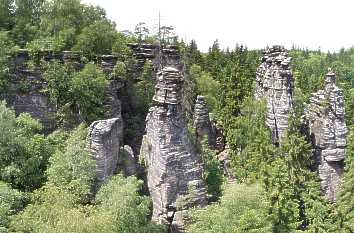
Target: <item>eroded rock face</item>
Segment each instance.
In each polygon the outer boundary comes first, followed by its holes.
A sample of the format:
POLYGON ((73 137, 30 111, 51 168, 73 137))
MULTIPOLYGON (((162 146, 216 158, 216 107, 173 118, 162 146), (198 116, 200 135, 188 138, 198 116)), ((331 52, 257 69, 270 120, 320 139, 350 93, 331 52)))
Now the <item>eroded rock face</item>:
POLYGON ((183 214, 185 210, 192 206, 201 206, 205 205, 207 200, 206 193, 206 187, 202 177, 203 170, 201 157, 195 152, 187 133, 187 126, 183 118, 181 89, 183 84, 183 76, 177 69, 170 67, 166 67, 158 73, 155 96, 153 98, 155 106, 151 108, 146 120, 146 133, 143 138, 140 156, 143 156, 147 170, 147 175, 148 185, 153 204, 153 221, 169 226, 171 232, 183 232, 183 214))
POLYGON ((16 70, 16 74, 14 76, 11 80, 9 92, 7 99, 8 104, 13 107, 17 115, 25 112, 30 114, 34 118, 39 120, 43 125, 44 133, 48 134, 54 130, 56 125, 55 126, 56 109, 55 105, 51 103, 49 97, 42 92, 46 87, 46 83, 42 80, 40 70, 31 70, 21 67, 16 70))
POLYGON ((267 105, 267 116, 266 123, 271 130, 273 143, 277 144, 287 129, 289 114, 293 105, 293 77, 289 66, 291 59, 288 55, 288 52, 281 46, 274 46, 271 48, 267 49, 263 52, 262 61, 257 70, 256 77, 256 84, 255 97, 257 100, 265 98, 267 105))
MULTIPOLYGON (((12 63, 14 66, 14 73, 11 78, 9 92, 6 98, 9 105, 13 107, 17 115, 24 112, 29 113, 33 118, 38 119, 43 125, 45 135, 51 133, 56 127, 56 116, 57 110, 55 105, 50 101, 49 97, 44 91, 48 85, 42 77, 41 67, 29 68, 26 64, 29 58, 29 54, 27 50, 20 50, 12 59, 12 63)), ((123 85, 121 81, 108 79, 109 83, 106 90, 107 97, 104 102, 105 112, 105 118, 121 117, 121 103, 119 97, 123 85)), ((70 51, 65 51, 57 53, 48 51, 45 52, 40 52, 39 56, 46 61, 51 61, 55 59, 73 67, 77 71, 81 70, 85 65, 80 61, 80 55, 70 51)), ((117 60, 117 57, 110 55, 102 55, 97 62, 109 79, 117 60)), ((77 113, 74 113, 75 123, 80 123, 80 118, 77 113)))
POLYGON ((87 146, 93 158, 96 162, 96 174, 94 192, 110 177, 117 171, 118 160, 119 156, 119 148, 121 144, 120 139, 123 132, 123 123, 121 118, 111 118, 111 119, 95 121, 90 125, 88 134, 87 139, 87 146))
POLYGON ((212 126, 209 116, 209 111, 207 105, 205 101, 204 96, 198 95, 197 98, 194 109, 193 124, 194 129, 195 127, 197 140, 199 143, 204 139, 202 138, 207 137, 210 146, 213 148, 215 147, 215 133, 212 126))
POLYGON ((318 168, 319 176, 321 180, 321 187, 326 198, 331 201, 335 201, 335 196, 340 187, 341 179, 344 167, 343 163, 345 156, 346 139, 347 129, 345 121, 345 117, 344 100, 342 90, 335 85, 335 74, 329 69, 325 79, 325 89, 312 94, 309 105, 306 108, 306 117, 309 122, 310 133, 315 147, 315 156, 318 168))

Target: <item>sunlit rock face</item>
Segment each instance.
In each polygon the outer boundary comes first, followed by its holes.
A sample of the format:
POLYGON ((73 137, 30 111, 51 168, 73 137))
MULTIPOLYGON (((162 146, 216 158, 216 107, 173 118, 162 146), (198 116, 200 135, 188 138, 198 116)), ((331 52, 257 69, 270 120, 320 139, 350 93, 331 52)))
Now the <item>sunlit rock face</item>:
POLYGON ((267 116, 266 123, 271 130, 273 143, 278 144, 285 132, 288 126, 288 122, 289 114, 293 106, 293 77, 289 66, 291 59, 288 55, 288 52, 281 46, 274 46, 265 50, 263 54, 260 65, 257 69, 256 78, 255 99, 259 100, 263 98, 267 101, 267 116))
POLYGON ((183 216, 187 208, 194 206, 202 206, 206 204, 207 200, 205 183, 202 179, 203 168, 201 158, 196 152, 188 136, 187 126, 184 120, 182 108, 182 87, 184 79, 180 71, 172 67, 166 67, 157 73, 157 81, 155 95, 153 99, 155 106, 151 108, 146 120, 146 134, 144 134, 140 155, 144 159, 147 172, 147 177, 148 185, 153 204, 153 221, 169 226, 170 232, 183 232, 183 216))
POLYGON ((315 156, 318 168, 319 175, 323 192, 326 198, 331 201, 335 201, 335 197, 340 187, 342 173, 343 173, 344 166, 343 162, 345 158, 346 139, 347 129, 345 121, 345 114, 343 92, 335 84, 335 75, 330 68, 325 78, 325 89, 312 94, 310 101, 306 108, 306 116, 309 122, 310 134, 312 137, 315 148, 315 156))
POLYGON ((92 157, 95 161, 96 165, 96 173, 95 180, 94 191, 97 191, 100 186, 109 178, 116 173, 117 169, 118 162, 119 156, 119 151, 121 143, 120 139, 123 132, 123 123, 121 118, 111 118, 111 119, 95 121, 90 125, 87 138, 87 147, 92 157))
POLYGON ((199 143, 206 137, 210 146, 214 149, 216 141, 215 136, 215 131, 212 126, 209 116, 209 112, 204 96, 198 95, 196 101, 194 109, 193 122, 193 126, 196 132, 196 138, 199 143))

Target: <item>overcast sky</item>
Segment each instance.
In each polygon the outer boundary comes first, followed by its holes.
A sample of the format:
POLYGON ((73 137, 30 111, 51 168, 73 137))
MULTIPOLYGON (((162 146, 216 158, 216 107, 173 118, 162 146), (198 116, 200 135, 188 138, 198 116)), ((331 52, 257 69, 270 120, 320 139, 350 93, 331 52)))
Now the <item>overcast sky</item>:
POLYGON ((163 25, 173 26, 180 38, 188 41, 195 39, 200 49, 206 51, 212 44, 215 39, 219 40, 221 47, 227 47, 234 48, 236 43, 244 44, 251 48, 263 48, 268 45, 281 44, 289 48, 293 45, 299 46, 303 48, 327 50, 333 51, 354 46, 354 0, 193 0, 93 0, 83 0, 83 2, 101 6, 105 9, 109 18, 116 22, 118 30, 134 30, 135 25, 140 22, 144 22, 153 30, 158 24, 158 16, 160 11, 163 25))

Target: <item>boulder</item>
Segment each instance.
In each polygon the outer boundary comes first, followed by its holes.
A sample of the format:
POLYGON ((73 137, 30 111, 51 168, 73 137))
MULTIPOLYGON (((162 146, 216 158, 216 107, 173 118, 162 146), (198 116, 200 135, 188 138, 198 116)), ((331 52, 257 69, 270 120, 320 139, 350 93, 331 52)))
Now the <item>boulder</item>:
POLYGON ((111 119, 95 121, 90 125, 89 130, 87 137, 87 147, 96 163, 96 173, 95 180, 94 191, 97 191, 100 186, 110 177, 116 173, 117 169, 119 154, 120 143, 121 145, 120 139, 123 132, 123 123, 121 118, 111 118, 111 119))

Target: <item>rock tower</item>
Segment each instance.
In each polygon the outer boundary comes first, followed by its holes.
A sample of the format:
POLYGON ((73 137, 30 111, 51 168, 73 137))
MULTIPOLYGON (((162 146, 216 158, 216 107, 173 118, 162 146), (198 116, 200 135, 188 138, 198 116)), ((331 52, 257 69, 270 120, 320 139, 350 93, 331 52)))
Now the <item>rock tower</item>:
POLYGON ((345 153, 347 128, 345 121, 345 117, 344 100, 342 90, 335 85, 335 75, 330 68, 325 78, 325 89, 312 94, 310 101, 305 110, 307 118, 309 122, 310 134, 313 140, 313 144, 315 148, 315 156, 322 188, 324 194, 327 199, 331 201, 335 201, 335 197, 340 187, 342 172, 343 174, 345 153))
POLYGON ((203 170, 201 157, 196 152, 188 136, 187 127, 183 117, 182 104, 182 89, 184 78, 178 69, 171 67, 166 67, 157 73, 157 81, 155 94, 153 99, 155 106, 151 108, 146 120, 146 134, 144 134, 140 155, 144 159, 147 170, 147 177, 148 185, 153 204, 153 214, 152 218, 155 222, 167 225, 170 232, 183 232, 183 214, 188 207, 197 206, 202 206, 206 204, 207 200, 205 183, 202 179, 203 170))
POLYGON ((273 143, 277 145, 284 134, 288 126, 288 122, 289 114, 292 109, 293 103, 293 77, 289 66, 291 59, 288 55, 288 52, 281 46, 273 46, 273 47, 266 49, 263 53, 260 66, 257 68, 256 77, 256 81, 255 98, 258 100, 264 98, 267 104, 267 114, 266 123, 271 130, 273 143))

